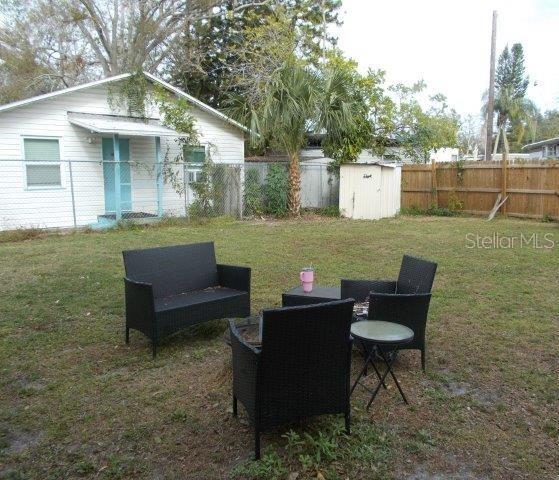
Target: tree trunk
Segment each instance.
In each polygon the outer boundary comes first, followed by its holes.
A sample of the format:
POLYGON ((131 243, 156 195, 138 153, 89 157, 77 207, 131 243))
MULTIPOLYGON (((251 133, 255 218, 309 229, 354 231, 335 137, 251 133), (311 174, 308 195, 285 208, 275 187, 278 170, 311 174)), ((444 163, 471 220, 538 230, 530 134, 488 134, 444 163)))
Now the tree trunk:
MULTIPOLYGON (((493 152, 493 156, 497 153, 500 139, 501 127, 498 127, 497 130, 495 142, 493 152)), ((493 157, 491 158, 493 161, 493 157)))
POLYGON ((288 153, 289 160, 288 179, 288 208, 290 216, 300 216, 301 198, 301 180, 300 175, 299 154, 297 151, 292 153, 288 153))

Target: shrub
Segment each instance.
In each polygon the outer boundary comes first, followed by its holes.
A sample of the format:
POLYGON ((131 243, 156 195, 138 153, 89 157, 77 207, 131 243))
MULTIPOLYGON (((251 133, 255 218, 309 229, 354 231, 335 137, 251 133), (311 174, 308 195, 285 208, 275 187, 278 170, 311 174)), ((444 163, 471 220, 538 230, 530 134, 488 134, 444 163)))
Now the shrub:
POLYGON ((339 217, 341 216, 341 212, 338 205, 331 205, 324 207, 314 210, 315 213, 322 216, 331 217, 339 217))
POLYGON ((245 174, 244 205, 244 211, 245 215, 259 215, 263 213, 263 199, 262 188, 260 184, 259 171, 255 168, 248 168, 245 174))
POLYGON ((448 199, 448 209, 451 211, 456 212, 461 210, 464 208, 464 204, 459 198, 455 192, 451 192, 448 199))
POLYGON ((23 228, 19 228, 21 229, 9 230, 0 233, 0 243, 18 242, 33 239, 45 234, 45 232, 40 229, 36 228, 31 228, 27 229, 23 228))
POLYGON ((195 198, 189 208, 189 214, 192 218, 209 217, 215 217, 224 214, 226 210, 227 176, 228 172, 225 165, 215 164, 207 157, 199 173, 197 181, 190 184, 191 187, 195 194, 195 198))
POLYGON ((286 214, 287 210, 287 201, 288 181, 287 172, 285 166, 280 164, 271 164, 268 169, 266 180, 264 187, 265 207, 265 213, 277 216, 282 216, 286 214))
POLYGON ((459 213, 448 208, 440 207, 432 204, 426 209, 422 209, 416 205, 408 207, 401 208, 400 213, 407 215, 420 215, 435 216, 448 217, 457 216, 459 213))

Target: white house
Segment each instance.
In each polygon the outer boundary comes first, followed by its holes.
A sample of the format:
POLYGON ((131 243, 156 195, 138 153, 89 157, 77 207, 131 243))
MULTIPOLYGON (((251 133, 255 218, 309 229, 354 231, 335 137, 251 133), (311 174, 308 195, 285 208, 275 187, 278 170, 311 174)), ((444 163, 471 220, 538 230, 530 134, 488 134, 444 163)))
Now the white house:
POLYGON ((175 167, 174 184, 162 173, 165 156, 175 157, 178 152, 177 133, 162 124, 157 105, 150 105, 147 120, 129 117, 124 107, 116 107, 109 99, 117 85, 131 75, 124 74, 7 104, 0 107, 0 230, 29 227, 56 228, 106 224, 123 218, 154 217, 165 215, 186 215, 188 203, 193 200, 193 193, 188 187, 181 191, 175 184, 194 178, 208 148, 215 163, 243 165, 244 159, 244 140, 247 129, 218 111, 149 73, 144 73, 150 85, 159 85, 178 97, 185 98, 191 106, 190 113, 194 118, 201 143, 188 149, 187 159, 194 167, 175 167))
MULTIPOLYGON (((401 147, 388 147, 385 156, 374 155, 366 150, 362 150, 356 159, 356 163, 372 163, 397 161, 403 164, 409 164, 414 163, 414 159, 407 156, 401 147)), ((438 163, 457 161, 459 152, 458 148, 450 147, 445 147, 430 153, 430 161, 434 161, 438 163)), ((324 156, 324 153, 321 147, 306 147, 300 151, 301 161, 324 161, 331 162, 332 159, 324 156)))
POLYGON ((528 144, 522 147, 523 151, 529 154, 530 158, 540 159, 549 158, 559 158, 559 137, 554 138, 549 139, 528 144))

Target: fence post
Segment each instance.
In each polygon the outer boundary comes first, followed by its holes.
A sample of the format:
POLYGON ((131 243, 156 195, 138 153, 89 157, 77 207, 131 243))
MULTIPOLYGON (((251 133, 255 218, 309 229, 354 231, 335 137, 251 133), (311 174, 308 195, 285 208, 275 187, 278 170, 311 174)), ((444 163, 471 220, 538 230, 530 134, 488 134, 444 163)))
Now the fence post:
POLYGON ((68 161, 69 168, 70 186, 72 206, 73 220, 74 229, 75 228, 77 228, 76 207, 75 204, 75 196, 74 189, 73 176, 72 165, 72 161, 68 161))
POLYGON ((155 140, 155 145, 156 167, 156 177, 157 199, 157 213, 158 217, 163 217, 163 191, 164 185, 163 170, 161 154, 161 148, 160 137, 156 135, 155 140))
POLYGON ((436 160, 433 158, 431 162, 432 192, 432 199, 434 206, 438 208, 438 194, 437 175, 437 171, 436 160))
POLYGON ((504 146, 501 163, 502 170, 501 187, 501 197, 504 202, 503 203, 501 208, 501 212, 503 216, 507 217, 507 203, 508 202, 504 201, 507 195, 507 191, 508 173, 508 142, 506 138, 506 135, 503 131, 503 138, 504 146))
POLYGON ((188 167, 188 164, 185 159, 184 166, 184 172, 185 194, 185 213, 186 217, 189 217, 190 193, 189 194, 190 186, 189 188, 190 183, 188 167))
POLYGON ((187 183, 186 174, 187 176, 186 169, 186 164, 184 161, 182 165, 183 167, 183 183, 184 203, 185 217, 189 216, 188 215, 187 196, 187 183))
POLYGON ((121 220, 122 216, 121 189, 121 174, 120 151, 120 147, 119 134, 115 133, 113 136, 114 167, 114 172, 115 180, 114 178, 115 200, 115 218, 117 222, 121 220))
POLYGON ((243 162, 239 167, 239 173, 238 178, 239 182, 238 203, 238 211, 239 219, 243 219, 244 200, 243 196, 244 188, 244 177, 245 171, 244 167, 245 165, 243 162))

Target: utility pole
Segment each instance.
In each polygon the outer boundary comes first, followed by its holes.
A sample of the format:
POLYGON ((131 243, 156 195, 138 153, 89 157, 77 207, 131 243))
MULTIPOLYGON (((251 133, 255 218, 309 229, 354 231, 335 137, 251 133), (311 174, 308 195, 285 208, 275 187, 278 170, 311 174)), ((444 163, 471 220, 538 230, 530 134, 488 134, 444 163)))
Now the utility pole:
POLYGON ((486 131, 485 160, 489 162, 492 158, 492 147, 493 125, 494 107, 495 73, 496 40, 497 18, 497 11, 493 11, 491 43, 490 68, 489 89, 488 93, 487 116, 486 122, 487 126, 486 131))
POLYGON ((327 35, 326 18, 326 11, 325 0, 322 0, 321 4, 322 14, 322 56, 323 62, 326 62, 326 39, 327 35))

